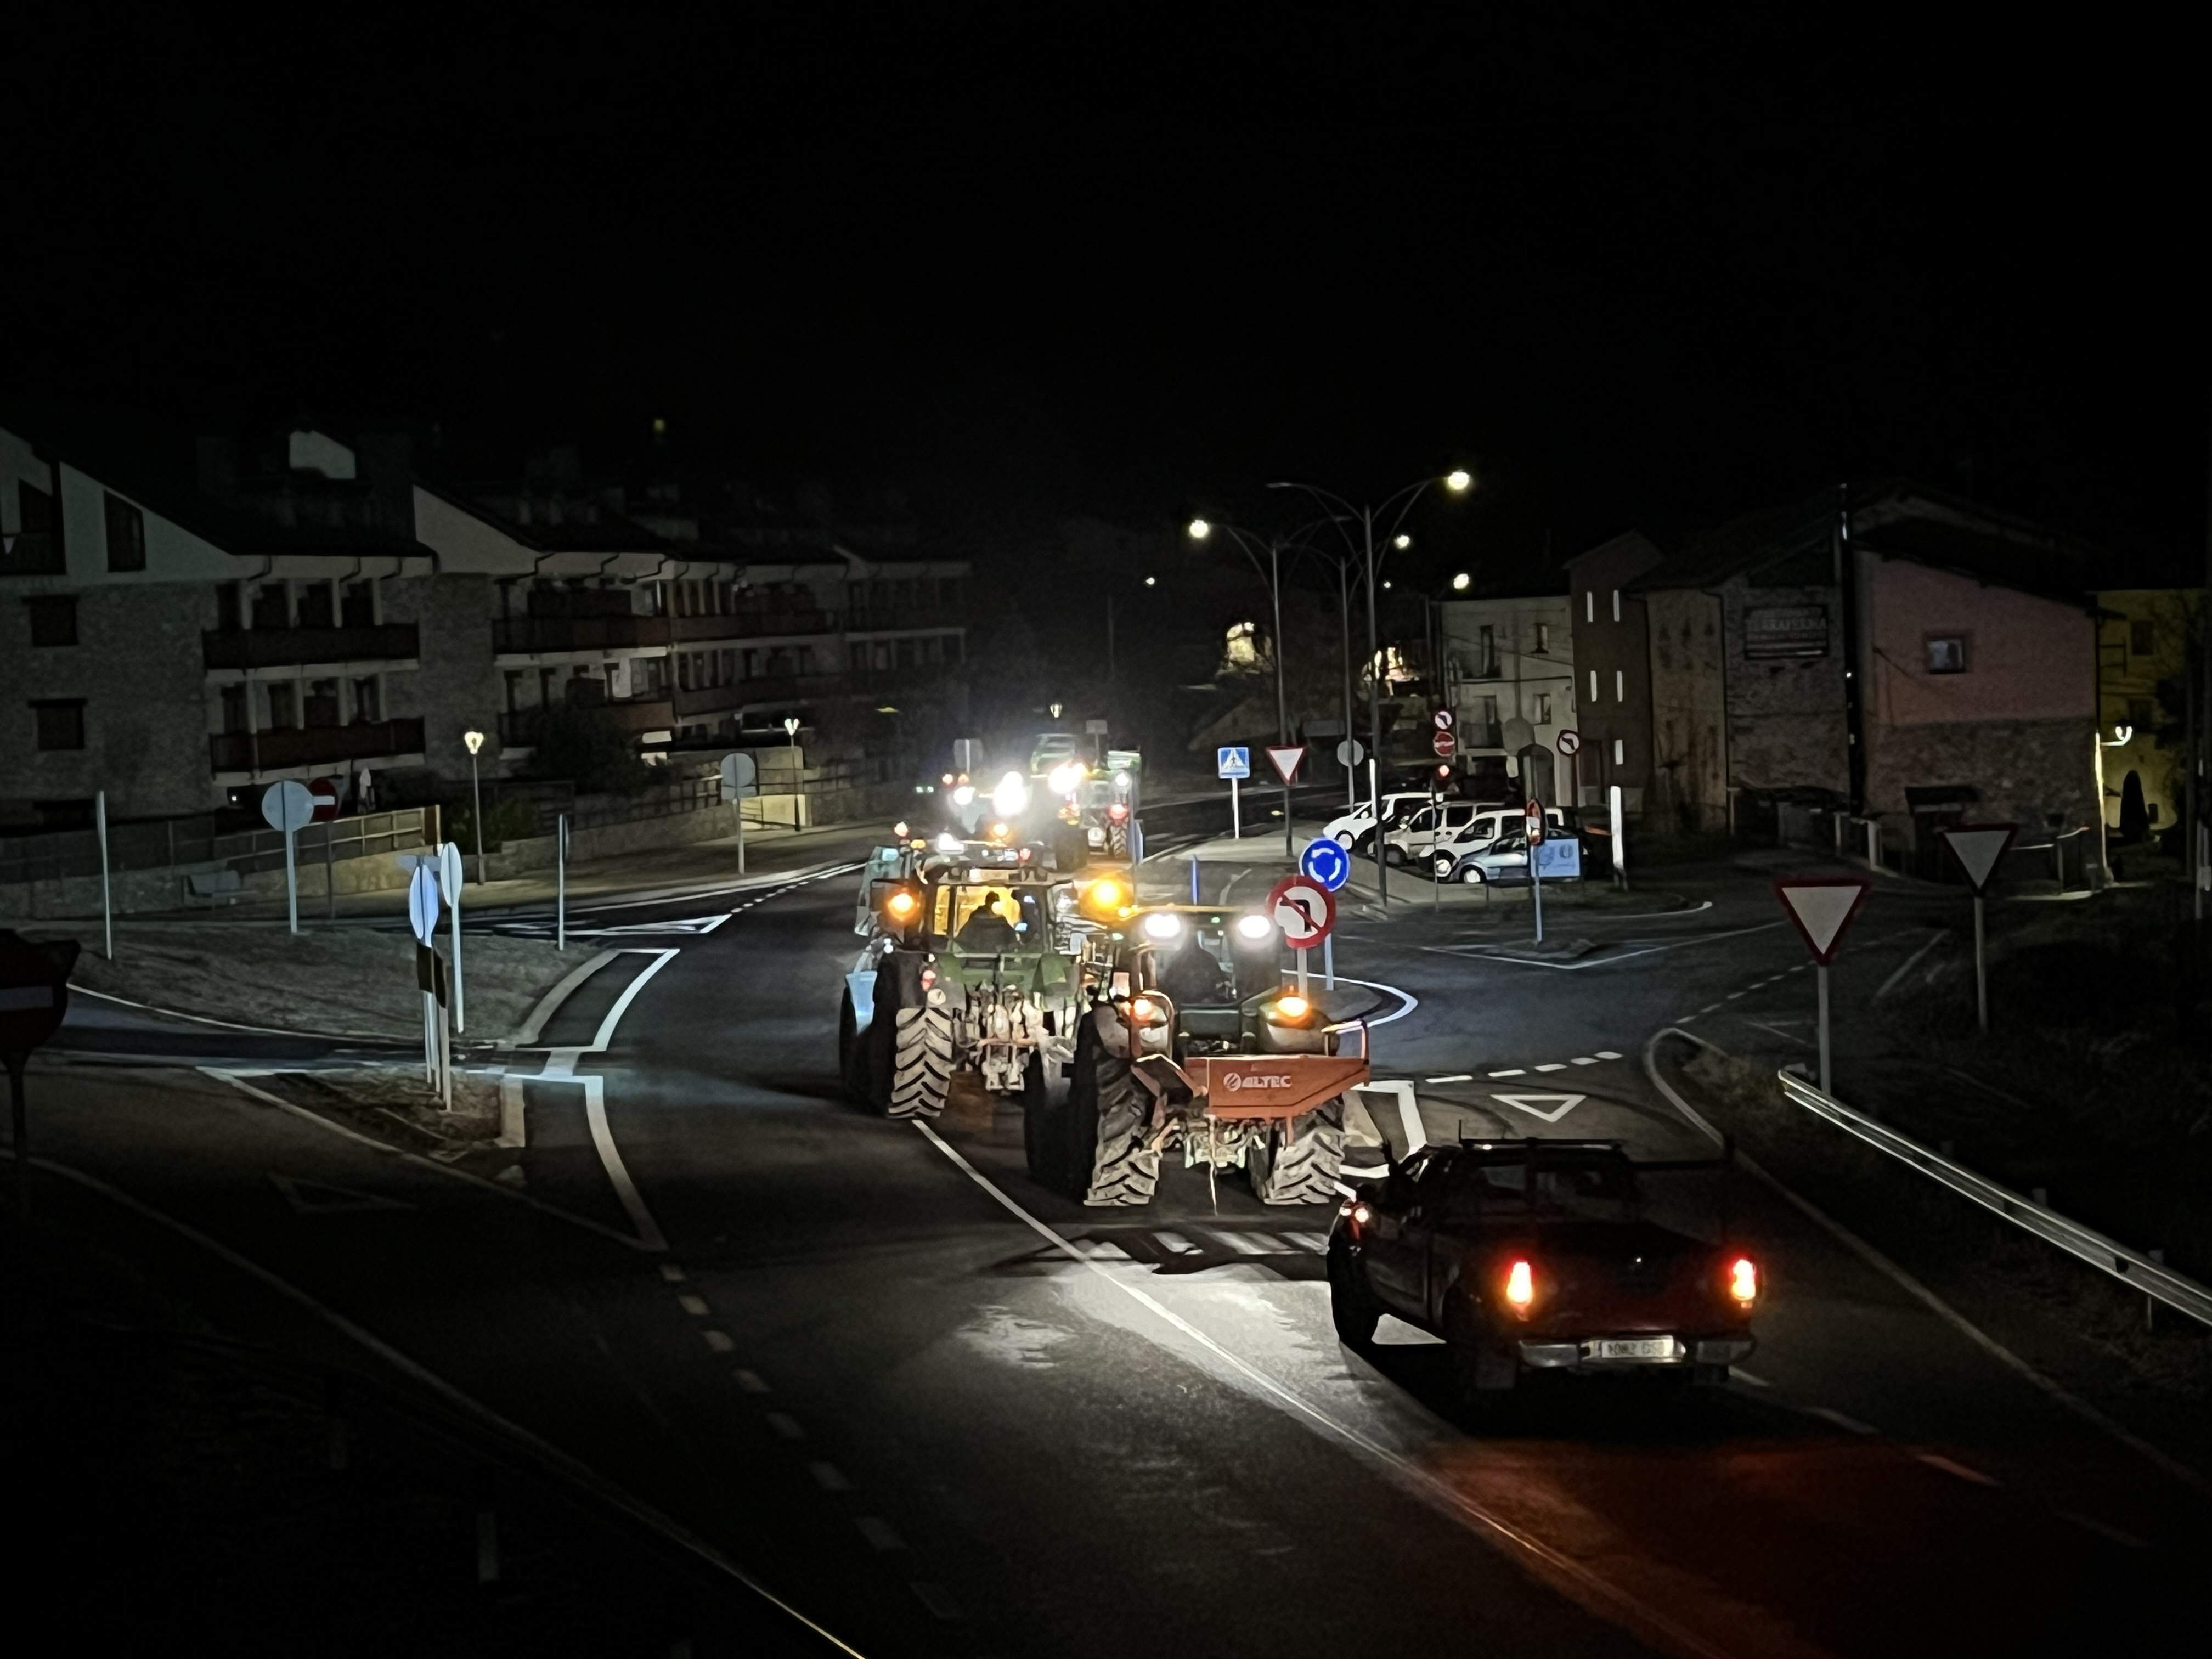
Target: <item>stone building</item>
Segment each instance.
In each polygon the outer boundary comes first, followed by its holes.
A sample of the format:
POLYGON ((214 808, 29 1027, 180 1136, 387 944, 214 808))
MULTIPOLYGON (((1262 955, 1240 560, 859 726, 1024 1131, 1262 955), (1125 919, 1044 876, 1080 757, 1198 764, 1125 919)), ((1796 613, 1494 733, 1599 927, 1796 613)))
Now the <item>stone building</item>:
POLYGON ((1468 793, 1479 799, 1503 799, 1510 794, 1533 794, 1549 802, 1562 799, 1573 769, 1559 759, 1558 733, 1575 727, 1577 717, 1574 641, 1566 594, 1538 592, 1486 595, 1443 601, 1436 605, 1443 659, 1445 703, 1455 714, 1456 768, 1467 776, 1468 793))

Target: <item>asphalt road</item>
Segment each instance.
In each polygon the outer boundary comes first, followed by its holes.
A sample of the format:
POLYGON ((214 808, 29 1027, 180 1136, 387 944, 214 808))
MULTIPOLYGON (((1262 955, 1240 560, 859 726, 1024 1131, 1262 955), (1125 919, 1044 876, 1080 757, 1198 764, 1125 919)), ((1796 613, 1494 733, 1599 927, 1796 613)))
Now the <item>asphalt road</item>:
MULTIPOLYGON (((653 928, 699 917, 695 896, 632 907, 614 958, 548 1024, 520 1185, 502 1190, 370 1147, 204 1077, 48 1068, 37 1145, 252 1261, 724 1547, 782 1595, 867 1654, 1369 1653, 1446 1644, 1504 1654, 2079 1652, 2129 1646, 2176 1618, 2207 1528, 2204 1499, 2080 1417, 1801 1213, 1748 1182, 1668 1195, 1685 1218, 1728 1220, 1768 1265, 1760 1350, 1724 1395, 1692 1405, 1628 1389, 1578 1388, 1505 1431, 1470 1433, 1452 1403, 1440 1346, 1389 1322, 1372 1363, 1341 1350, 1328 1328, 1320 1249, 1327 1213, 1263 1209, 1239 1186, 1174 1171, 1149 1210, 1091 1212, 1028 1182, 1015 1119, 928 1129, 871 1118, 836 1097, 834 1034, 839 976, 851 952, 851 878, 749 889, 712 930, 653 928)), ((1404 994, 1375 1035, 1376 1073, 1413 1082, 1428 1133, 1605 1134, 1649 1157, 1706 1150, 1646 1073, 1645 1044, 1659 1029, 1802 1030, 1813 987, 1764 887, 1741 876, 1682 884, 1690 907, 1662 916, 1577 915, 1569 951, 1525 951, 1499 916, 1347 921, 1339 970, 1404 994)), ((178 1261, 203 1299, 271 1340, 331 1341, 222 1267, 178 1261)), ((1863 920, 1851 963, 1860 998, 1929 937, 1923 901, 1903 898, 1863 920)))

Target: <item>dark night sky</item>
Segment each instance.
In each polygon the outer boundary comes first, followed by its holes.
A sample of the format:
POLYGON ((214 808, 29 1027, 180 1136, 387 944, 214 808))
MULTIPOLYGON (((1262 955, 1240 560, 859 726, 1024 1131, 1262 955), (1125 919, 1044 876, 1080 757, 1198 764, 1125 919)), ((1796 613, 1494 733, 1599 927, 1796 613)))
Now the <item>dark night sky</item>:
POLYGON ((439 421, 453 465, 514 465, 526 447, 569 438, 611 471, 659 414, 685 454, 768 479, 805 473, 906 480, 941 529, 1042 526, 1070 514, 1170 525, 1191 507, 1259 514, 1252 485, 1285 473, 1369 491, 1465 459, 1486 483, 1437 558, 1575 547, 1633 522, 1664 532, 1846 477, 1905 471, 2133 547, 2202 547, 2207 374, 2200 258, 2204 142, 2186 44, 2007 33, 1931 38, 1926 10, 1686 19, 1692 8, 1431 8, 1427 21, 1258 7, 820 6, 598 17, 562 6, 455 34, 453 13, 340 8, 287 30, 87 4, 20 40, 7 95, 9 364, 27 386, 188 410, 268 395, 324 410, 439 421))

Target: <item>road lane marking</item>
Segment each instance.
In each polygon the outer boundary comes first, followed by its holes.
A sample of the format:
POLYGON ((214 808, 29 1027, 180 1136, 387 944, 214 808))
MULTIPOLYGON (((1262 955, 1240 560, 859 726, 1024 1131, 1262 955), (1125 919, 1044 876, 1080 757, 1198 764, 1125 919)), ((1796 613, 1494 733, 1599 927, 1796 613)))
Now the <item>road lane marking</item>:
POLYGON ((1494 1079, 1517 1077, 1526 1074, 1525 1068, 1516 1067, 1492 1071, 1487 1073, 1488 1077, 1494 1079))
POLYGON ((1928 1466, 1972 1483, 1990 1487, 1999 1486, 2003 1483, 1996 1478, 1939 1455, 1925 1452, 1914 1454, 1915 1459, 1928 1466))
POLYGON ((1234 1253, 1247 1255, 1266 1255, 1285 1254, 1279 1243, 1270 1235, 1257 1232, 1221 1231, 1213 1236, 1224 1241, 1234 1253))
POLYGON ((702 1333, 704 1340, 710 1350, 717 1353, 725 1353, 733 1351, 734 1342, 728 1334, 717 1328, 710 1328, 702 1333))
POLYGON ((685 1294, 678 1298, 678 1304, 684 1311, 694 1317, 707 1317, 711 1310, 704 1299, 694 1294, 685 1294))
MULTIPOLYGON (((1397 987, 1380 982, 1355 979, 1340 973, 1337 977, 1340 983, 1353 984, 1388 993, 1401 999, 1401 1006, 1395 1012, 1364 1020, 1364 1024, 1370 1029, 1405 1018, 1419 1006, 1419 1000, 1412 994, 1397 987)), ((1328 1029, 1340 1030, 1346 1028, 1340 1024, 1328 1029)))
POLYGON ((656 958, 643 969, 624 988, 605 1018, 586 1052, 603 1053, 607 1049, 621 1018, 637 995, 655 975, 680 952, 678 948, 663 948, 651 953, 656 958))
POLYGON ((846 1492, 853 1490, 852 1483, 834 1464, 827 1462, 815 1462, 809 1464, 809 1472, 821 1490, 830 1492, 846 1492))
POLYGON ((2060 1510, 2056 1512, 2060 1518, 2079 1526, 2124 1547, 2133 1549, 2148 1548, 2148 1541, 2093 1517, 2074 1511, 2060 1510))
POLYGON ((605 1108, 605 1078, 593 1073, 576 1079, 585 1089, 586 1123, 603 1165, 636 1231, 639 1242, 650 1250, 666 1250, 668 1243, 631 1178, 613 1139, 605 1108))
POLYGON ((1596 1052, 1596 1057, 1601 1060, 1619 1060, 1624 1057, 1618 1052, 1601 1049, 1596 1052))
POLYGON ((1578 1066, 1598 1063, 1595 1057, 1579 1056, 1572 1059, 1570 1063, 1578 1066))
POLYGON ((856 1528, 871 1547, 880 1553, 900 1552, 906 1547, 903 1540, 889 1523, 877 1516, 860 1516, 854 1519, 856 1528))
POLYGON ((757 1372, 747 1369, 739 1369, 732 1371, 732 1378, 741 1391, 756 1395, 765 1395, 771 1392, 769 1386, 757 1372))
POLYGON ((1871 999, 1871 1003, 1879 1004, 1916 965, 1948 935, 1948 927, 1939 930, 1902 963, 1883 982, 1871 999))
POLYGON ((766 1413, 766 1420, 774 1431, 782 1439, 793 1442, 803 1440, 807 1437, 803 1427, 791 1414, 780 1412, 766 1413))
POLYGON ((858 1651, 779 1596, 716 1547, 570 1454, 500 1413, 304 1290, 221 1242, 88 1173, 35 1156, 29 1167, 77 1184, 198 1247, 294 1304, 410 1380, 508 1441, 554 1475, 622 1511, 752 1593, 852 1659, 863 1659, 858 1651))
POLYGON ((663 1281, 672 1284, 685 1282, 685 1273, 682 1267, 675 1263, 665 1261, 659 1265, 659 1270, 663 1281))
POLYGON ((581 963, 548 992, 535 1006, 511 1044, 517 1048, 535 1046, 546 1024, 586 980, 614 958, 618 952, 603 950, 581 963))
MULTIPOLYGON (((2041 1391, 2055 1403, 2072 1412, 2200 1496, 2212 1494, 2212 1480, 2135 1433, 2047 1376, 1961 1315, 1895 1262, 1765 1170, 1756 1160, 1738 1150, 1735 1158, 1745 1170, 1926 1307, 1947 1325, 2041 1391)), ((1647 1079, 1680 1113, 1719 1146, 1728 1141, 1660 1075, 1655 1059, 1657 1044, 1671 1033, 1723 1054, 1717 1044, 1678 1028, 1685 1020, 1652 1034, 1641 1056, 1647 1079)))
POLYGON ((1800 1408, 1804 1414, 1814 1416, 1853 1434, 1866 1437, 1876 1437, 1881 1432, 1875 1427, 1832 1408, 1817 1406, 1807 1406, 1800 1408))
POLYGON ((1160 1230, 1152 1235, 1156 1242, 1172 1255, 1196 1255, 1203 1253, 1200 1248, 1177 1232, 1160 1230))
POLYGON ((1474 1080, 1473 1074, 1463 1073, 1460 1074, 1449 1074, 1431 1077, 1425 1079, 1430 1085, 1444 1084, 1474 1080))
POLYGON ((924 1119, 908 1120, 944 1156, 1008 1212, 1077 1265, 1135 1302, 1192 1343, 1244 1377, 1291 1415, 1356 1450, 1405 1486, 1488 1538, 1613 1607, 1631 1622, 1642 1624, 1679 1649, 1705 1659, 1729 1659, 1726 1652, 1626 1589, 1614 1584, 1577 1559, 1518 1528, 1421 1467, 1418 1462, 1335 1417, 1236 1353, 1140 1287, 1087 1258, 1054 1228, 1039 1219, 981 1172, 924 1119))
POLYGON ((1565 1069, 1565 1063, 1553 1062, 1537 1065, 1534 1069, 1539 1073, 1556 1072, 1565 1069))
POLYGON ((1446 946, 1429 945, 1419 947, 1428 952, 1455 956, 1467 960, 1497 962, 1572 972, 1626 962, 1644 955, 1659 953, 1774 929, 1789 925, 1786 920, 1736 930, 1650 945, 1643 949, 1604 955, 1593 955, 1576 962, 1561 962, 1505 955, 1481 945, 1446 946))

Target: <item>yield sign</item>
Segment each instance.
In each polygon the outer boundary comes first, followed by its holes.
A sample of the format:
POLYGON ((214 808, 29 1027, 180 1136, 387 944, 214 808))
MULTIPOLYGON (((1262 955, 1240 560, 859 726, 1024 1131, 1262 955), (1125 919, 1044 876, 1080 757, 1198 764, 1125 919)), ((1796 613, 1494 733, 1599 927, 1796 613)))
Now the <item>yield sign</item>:
POLYGON ((1267 746, 1267 754, 1283 783, 1288 785, 1293 781, 1307 752, 1305 745, 1267 746))
POLYGON ((1773 882, 1775 890, 1818 963, 1825 967, 1832 961, 1844 933, 1869 892, 1872 883, 1862 877, 1781 878, 1773 882))
POLYGON ((1993 872, 2018 833, 2018 825, 2010 823, 1960 824, 1937 831, 1963 870, 1973 892, 1978 897, 1984 894, 1993 872))
POLYGON ((1510 1094, 1493 1093, 1492 1097, 1500 1103, 1526 1112, 1547 1122, 1555 1123, 1589 1097, 1583 1094, 1510 1094))

